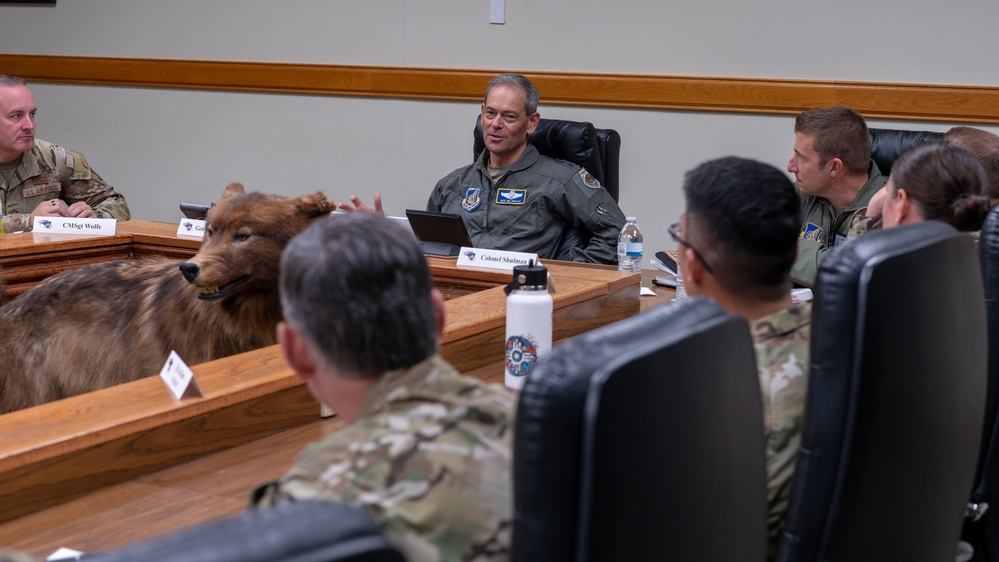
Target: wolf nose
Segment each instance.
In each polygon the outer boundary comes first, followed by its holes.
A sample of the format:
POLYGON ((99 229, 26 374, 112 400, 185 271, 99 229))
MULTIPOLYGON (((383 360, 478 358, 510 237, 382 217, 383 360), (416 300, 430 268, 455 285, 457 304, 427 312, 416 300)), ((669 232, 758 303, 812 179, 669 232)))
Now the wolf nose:
POLYGON ((200 268, 197 264, 189 262, 181 262, 179 267, 183 274, 186 279, 190 282, 194 282, 200 272, 200 268))

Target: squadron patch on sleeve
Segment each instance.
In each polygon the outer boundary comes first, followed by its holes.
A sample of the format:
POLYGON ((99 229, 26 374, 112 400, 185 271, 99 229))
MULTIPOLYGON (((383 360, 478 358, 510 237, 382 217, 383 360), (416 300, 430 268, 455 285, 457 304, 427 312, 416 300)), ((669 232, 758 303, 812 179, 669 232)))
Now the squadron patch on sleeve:
POLYGON ((823 233, 823 229, 819 226, 813 223, 809 222, 801 232, 799 236, 800 239, 822 242, 820 238, 823 233))
POLYGON ((591 174, 584 169, 582 167, 579 172, 579 175, 582 180, 583 184, 587 187, 593 189, 599 189, 601 186, 600 182, 591 174))
POLYGON ((572 176, 572 180, 580 189, 585 196, 589 198, 598 193, 601 186, 600 182, 591 174, 584 169, 581 168, 576 175, 572 176))
POLYGON ((461 202, 462 208, 467 212, 472 212, 480 206, 482 189, 481 187, 474 187, 466 190, 465 195, 461 202))

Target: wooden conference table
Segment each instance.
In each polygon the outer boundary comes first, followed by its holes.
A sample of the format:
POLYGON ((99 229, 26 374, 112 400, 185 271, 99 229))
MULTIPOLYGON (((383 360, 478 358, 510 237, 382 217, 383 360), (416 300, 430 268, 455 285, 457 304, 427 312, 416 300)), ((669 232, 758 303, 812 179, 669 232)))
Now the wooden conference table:
MULTIPOLYGON (((277 345, 192 367, 204 397, 174 401, 158 376, 0 416, 0 545, 41 557, 63 546, 90 552, 115 548, 209 520, 242 512, 253 485, 284 473, 307 443, 315 441, 344 425, 337 417, 321 419, 318 406, 284 362, 277 345)), ((131 221, 119 223, 116 236, 100 237, 19 234, 0 237, 0 275, 6 282, 9 299, 52 274, 96 261, 159 257, 183 259, 196 253, 200 240, 175 236, 177 224, 131 221)), ((440 352, 461 371, 494 382, 501 382, 505 310, 503 287, 510 273, 457 268, 454 258, 428 258, 433 276, 445 296, 448 317, 440 352)), ((672 299, 673 291, 656 287, 657 296, 639 297, 639 275, 619 273, 614 267, 548 262, 555 288, 554 337, 557 341, 627 317, 672 299)), ((643 273, 646 287, 655 274, 643 273)))

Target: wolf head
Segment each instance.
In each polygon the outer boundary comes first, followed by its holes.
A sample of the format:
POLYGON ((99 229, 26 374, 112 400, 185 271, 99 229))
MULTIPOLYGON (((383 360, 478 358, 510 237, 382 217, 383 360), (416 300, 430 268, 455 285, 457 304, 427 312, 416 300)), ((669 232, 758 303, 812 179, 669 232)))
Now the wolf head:
POLYGON ((181 263, 180 268, 185 278, 197 287, 200 299, 208 301, 224 300, 233 295, 250 291, 276 293, 280 257, 286 244, 318 217, 327 216, 336 206, 321 193, 288 197, 245 192, 242 184, 233 182, 227 185, 219 201, 208 212, 204 237, 201 249, 191 260, 181 263))

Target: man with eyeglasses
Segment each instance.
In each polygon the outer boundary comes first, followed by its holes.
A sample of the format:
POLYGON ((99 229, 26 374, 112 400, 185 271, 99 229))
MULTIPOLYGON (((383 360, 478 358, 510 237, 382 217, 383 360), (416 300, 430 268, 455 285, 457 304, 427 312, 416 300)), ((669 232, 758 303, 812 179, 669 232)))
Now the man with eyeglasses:
POLYGON ((795 187, 781 171, 770 165, 742 158, 726 157, 701 164, 686 174, 683 188, 687 206, 681 222, 667 228, 677 243, 678 258, 687 294, 711 296, 727 312, 745 317, 750 325, 763 397, 767 447, 768 499, 768 528, 771 551, 782 528, 800 439, 807 387, 811 308, 809 302, 793 302, 791 295, 791 269, 796 257, 801 218, 801 205, 795 187))

